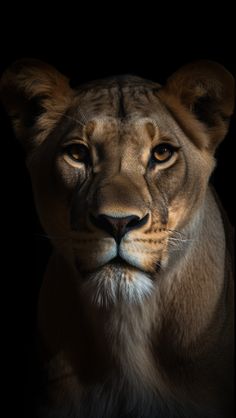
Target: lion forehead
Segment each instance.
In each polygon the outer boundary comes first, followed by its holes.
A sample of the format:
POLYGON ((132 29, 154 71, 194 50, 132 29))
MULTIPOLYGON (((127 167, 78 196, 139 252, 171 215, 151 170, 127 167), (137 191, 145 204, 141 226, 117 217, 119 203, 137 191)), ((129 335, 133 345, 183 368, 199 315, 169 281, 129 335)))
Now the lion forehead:
POLYGON ((77 91, 75 105, 77 108, 78 116, 85 122, 95 119, 98 121, 105 121, 110 124, 115 121, 151 117, 162 109, 163 113, 163 106, 157 94, 158 90, 161 87, 157 84, 143 80, 136 77, 124 76, 122 79, 118 77, 106 80, 95 82, 80 88, 77 91))

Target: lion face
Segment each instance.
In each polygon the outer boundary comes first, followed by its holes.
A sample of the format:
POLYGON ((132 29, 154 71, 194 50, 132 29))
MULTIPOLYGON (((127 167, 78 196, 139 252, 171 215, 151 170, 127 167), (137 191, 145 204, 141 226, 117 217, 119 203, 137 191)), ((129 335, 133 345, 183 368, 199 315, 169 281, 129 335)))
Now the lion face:
POLYGON ((98 303, 107 304, 121 298, 130 301, 139 301, 152 292, 155 277, 158 281, 158 272, 168 267, 168 261, 172 254, 175 258, 178 247, 182 248, 189 238, 186 228, 190 219, 194 218, 202 202, 213 163, 211 156, 199 150, 184 133, 164 106, 156 94, 149 93, 149 102, 146 92, 142 94, 137 87, 126 91, 124 103, 128 102, 128 112, 122 120, 117 117, 117 88, 100 91, 99 85, 96 92, 90 91, 78 95, 73 105, 62 119, 52 136, 35 155, 30 164, 38 208, 44 228, 52 239, 54 244, 63 255, 67 254, 70 261, 77 269, 78 275, 87 288, 91 289, 93 299, 98 303), (136 93, 138 98, 132 102, 132 96, 136 93))
MULTIPOLYGON (((197 220, 201 213, 209 177, 214 166, 213 151, 218 141, 218 131, 226 128, 226 122, 216 118, 215 126, 207 130, 205 122, 200 121, 175 94, 169 92, 173 79, 164 90, 159 85, 134 77, 116 78, 90 84, 72 92, 66 90, 64 78, 59 86, 54 82, 54 91, 48 80, 49 70, 47 66, 47 77, 44 81, 44 90, 47 82, 47 99, 40 90, 40 111, 29 130, 33 131, 37 144, 28 152, 28 165, 31 175, 36 204, 42 224, 57 251, 68 260, 81 287, 94 304, 108 306, 120 300, 130 303, 139 303, 151 294, 161 277, 161 273, 171 267, 176 258, 183 256, 191 244, 193 225, 197 225, 197 220), (55 91, 59 91, 56 101, 55 91), (50 95, 54 98, 54 102, 50 101, 50 95)), ((30 110, 30 105, 23 113, 15 110, 14 122, 20 136, 25 137, 27 116, 30 110)), ((9 79, 4 85, 9 86, 9 79)))

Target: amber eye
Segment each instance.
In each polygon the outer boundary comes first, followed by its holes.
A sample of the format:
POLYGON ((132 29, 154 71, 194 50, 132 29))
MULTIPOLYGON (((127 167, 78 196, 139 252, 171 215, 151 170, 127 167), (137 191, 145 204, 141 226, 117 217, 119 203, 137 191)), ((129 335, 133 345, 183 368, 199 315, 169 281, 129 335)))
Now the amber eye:
POLYGON ((84 145, 79 143, 72 143, 70 144, 65 146, 63 151, 65 155, 66 155, 72 160, 75 162, 82 163, 87 163, 89 160, 89 152, 88 148, 84 145))
POLYGON ((176 148, 175 147, 171 145, 166 143, 163 143, 158 145, 153 149, 152 153, 152 157, 155 163, 163 163, 169 160, 175 154, 176 150, 176 148))

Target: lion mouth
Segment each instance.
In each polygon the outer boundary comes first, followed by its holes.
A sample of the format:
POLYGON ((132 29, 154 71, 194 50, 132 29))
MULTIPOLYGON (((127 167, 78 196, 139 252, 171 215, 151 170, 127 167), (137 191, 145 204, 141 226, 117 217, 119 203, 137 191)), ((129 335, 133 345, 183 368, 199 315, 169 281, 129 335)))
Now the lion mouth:
POLYGON ((130 269, 130 268, 134 269, 141 270, 129 263, 124 259, 118 255, 107 262, 106 262, 97 266, 97 267, 89 269, 85 269, 81 268, 80 262, 78 258, 76 258, 75 262, 77 269, 78 270, 84 275, 85 275, 97 272, 106 267, 114 268, 115 270, 130 269))
POLYGON ((132 245, 132 241, 124 242, 116 246, 114 240, 107 239, 101 240, 99 237, 96 242, 96 246, 92 241, 92 245, 90 249, 85 245, 74 245, 73 249, 74 263, 75 266, 82 279, 86 279, 91 274, 103 271, 108 270, 114 275, 120 272, 139 272, 152 276, 161 271, 162 253, 159 249, 155 255, 153 251, 142 249, 135 241, 132 245))
POLYGON ((118 255, 109 262, 106 264, 109 265, 114 266, 118 268, 131 267, 135 267, 129 263, 124 259, 118 255))
MULTIPOLYGON (((79 259, 77 257, 75 260, 76 267, 78 271, 82 274, 82 276, 86 281, 86 278, 92 274, 98 273, 102 271, 104 269, 108 269, 114 273, 121 271, 129 271, 138 272, 145 274, 152 275, 150 274, 154 272, 145 269, 140 266, 130 263, 124 259, 124 258, 119 255, 116 256, 110 260, 95 267, 91 268, 84 268, 82 267, 79 259)), ((161 264, 158 260, 155 267, 155 272, 158 274, 161 268, 161 264)))

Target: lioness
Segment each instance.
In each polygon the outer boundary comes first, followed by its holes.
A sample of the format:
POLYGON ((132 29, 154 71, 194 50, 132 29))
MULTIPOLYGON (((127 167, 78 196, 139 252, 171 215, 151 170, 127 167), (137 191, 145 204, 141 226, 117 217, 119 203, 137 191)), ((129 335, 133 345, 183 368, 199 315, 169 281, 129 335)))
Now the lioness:
POLYGON ((222 66, 214 62, 202 61, 186 65, 171 76, 165 86, 134 76, 119 76, 97 81, 72 89, 67 79, 52 67, 36 60, 22 60, 14 64, 2 77, 0 91, 2 101, 12 120, 16 135, 25 147, 37 209, 44 229, 50 238, 54 248, 40 293, 38 309, 38 325, 40 352, 46 394, 38 408, 38 417, 115 418, 231 417, 232 403, 232 264, 224 218, 208 182, 215 165, 214 151, 226 134, 234 103, 234 79, 222 66))

